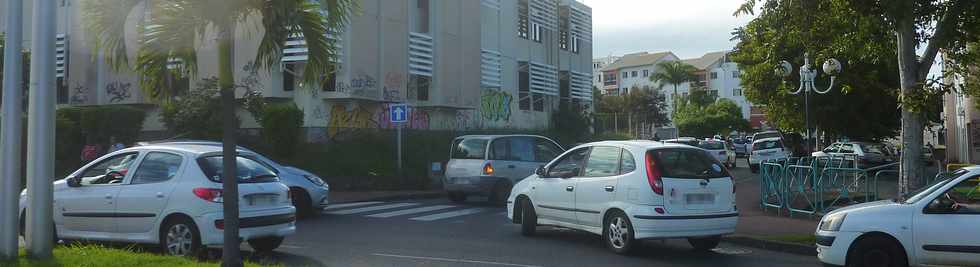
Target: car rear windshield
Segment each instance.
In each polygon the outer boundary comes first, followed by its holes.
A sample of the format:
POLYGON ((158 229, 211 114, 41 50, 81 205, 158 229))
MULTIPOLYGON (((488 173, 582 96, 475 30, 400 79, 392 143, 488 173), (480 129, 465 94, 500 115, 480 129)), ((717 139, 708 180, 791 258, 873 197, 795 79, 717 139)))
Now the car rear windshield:
POLYGON ((694 146, 698 146, 699 142, 700 141, 694 140, 680 140, 674 139, 676 140, 668 140, 664 142, 670 143, 687 145, 694 146))
POLYGON ((770 141, 764 141, 756 143, 753 144, 753 146, 752 150, 761 150, 768 149, 781 148, 783 147, 781 143, 781 142, 774 140, 770 141))
POLYGON ((886 150, 883 145, 879 144, 866 144, 862 143, 861 145, 860 143, 861 150, 865 152, 866 153, 878 154, 882 155, 886 155, 888 154, 884 151, 886 150))
POLYGON ((726 169, 713 157, 702 150, 682 148, 670 148, 668 149, 659 149, 648 152, 653 154, 657 166, 660 170, 663 177, 671 178, 692 179, 704 179, 730 177, 726 169))
MULTIPOLYGON (((239 183, 256 183, 279 182, 278 176, 274 171, 252 158, 244 156, 237 156, 237 176, 239 183)), ((223 174, 223 156, 209 156, 199 158, 198 157, 197 161, 205 175, 208 179, 214 182, 221 183, 223 174)))
POLYGON ((700 147, 707 150, 720 150, 725 149, 724 143, 720 142, 704 141, 699 144, 699 148, 700 147))
POLYGON ((484 159, 488 140, 481 138, 468 138, 466 139, 458 139, 454 141, 452 153, 451 157, 454 159, 484 159))
POLYGON ((779 133, 777 132, 762 132, 764 133, 760 133, 756 134, 753 136, 754 140, 759 140, 767 138, 780 137, 781 137, 779 133))

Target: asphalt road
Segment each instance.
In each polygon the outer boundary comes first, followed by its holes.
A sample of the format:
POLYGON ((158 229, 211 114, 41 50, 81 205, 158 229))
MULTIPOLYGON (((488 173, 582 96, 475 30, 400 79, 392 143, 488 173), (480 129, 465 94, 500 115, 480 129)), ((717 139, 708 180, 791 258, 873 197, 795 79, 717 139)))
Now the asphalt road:
POLYGON ((536 237, 525 237, 519 234, 519 226, 508 222, 505 208, 486 205, 480 200, 472 199, 464 204, 454 204, 442 199, 351 204, 352 206, 328 208, 321 216, 299 221, 297 234, 287 238, 283 246, 271 255, 252 256, 253 260, 295 266, 820 266, 816 258, 751 248, 725 243, 712 252, 694 252, 685 240, 649 241, 643 242, 634 256, 623 256, 611 253, 603 245, 598 236, 583 232, 547 227, 540 228, 536 237))

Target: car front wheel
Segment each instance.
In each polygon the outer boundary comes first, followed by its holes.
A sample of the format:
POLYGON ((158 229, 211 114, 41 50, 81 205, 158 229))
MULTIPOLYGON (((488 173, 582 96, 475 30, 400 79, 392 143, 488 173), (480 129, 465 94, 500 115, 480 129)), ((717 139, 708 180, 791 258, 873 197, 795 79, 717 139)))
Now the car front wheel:
POLYGON ((626 215, 621 212, 615 212, 605 221, 603 229, 603 238, 608 248, 618 254, 626 254, 630 252, 634 245, 634 234, 632 226, 626 215))
POLYGON ((185 218, 178 218, 167 222, 161 229, 160 238, 160 247, 167 255, 174 256, 193 256, 201 246, 200 235, 196 226, 193 222, 185 218))
POLYGON ((533 236, 536 232, 537 222, 537 218, 536 213, 533 206, 529 200, 525 199, 519 199, 520 205, 521 227, 521 231, 522 235, 527 236, 533 236))
POLYGON ((248 240, 248 244, 257 252, 270 252, 276 249, 281 245, 284 240, 284 237, 267 237, 263 238, 260 238, 248 240))
POLYGON ((846 267, 908 267, 907 259, 900 246, 894 241, 884 237, 878 236, 871 236, 859 240, 848 254, 846 262, 846 267))

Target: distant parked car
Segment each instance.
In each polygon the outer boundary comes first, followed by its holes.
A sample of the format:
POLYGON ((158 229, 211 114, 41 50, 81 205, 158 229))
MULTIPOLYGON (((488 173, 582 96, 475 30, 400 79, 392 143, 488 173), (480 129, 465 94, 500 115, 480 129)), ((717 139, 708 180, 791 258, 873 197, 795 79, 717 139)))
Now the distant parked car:
POLYGON ((545 137, 533 135, 468 135, 456 138, 452 142, 452 148, 443 184, 450 200, 454 202, 461 202, 471 195, 480 195, 489 196, 489 201, 493 203, 502 204, 510 194, 512 185, 533 174, 535 169, 553 159, 564 151, 560 145, 552 140, 545 137))
POLYGON ((746 138, 734 138, 732 141, 733 147, 734 145, 734 150, 737 156, 744 156, 748 154, 749 146, 751 145, 751 141, 746 138))
POLYGON ((730 173, 715 159, 699 148, 676 144, 646 141, 607 141, 585 144, 570 150, 515 185, 507 204, 508 218, 520 225, 522 235, 534 235, 538 225, 549 225, 581 230, 601 236, 607 247, 615 253, 627 253, 638 245, 638 240, 653 239, 684 238, 697 250, 709 250, 716 247, 723 235, 732 234, 735 230, 739 214, 735 204, 735 187, 730 173))
POLYGON ((748 160, 751 172, 756 173, 758 172, 761 162, 772 159, 781 159, 788 158, 790 154, 785 148, 782 142, 782 139, 778 137, 770 137, 772 138, 756 139, 753 143, 751 153, 748 160))
MULTIPOLYGON (((282 165, 260 154, 246 148, 239 146, 238 149, 254 153, 257 161, 276 172, 279 177, 280 181, 288 186, 292 195, 292 201, 300 216, 305 216, 314 215, 324 208, 329 204, 329 184, 318 176, 310 172, 294 167, 282 165)), ((223 144, 220 142, 197 140, 173 140, 169 141, 147 142, 139 143, 138 145, 158 144, 191 145, 203 145, 220 148, 223 144)))
POLYGON ((892 163, 897 160, 889 152, 886 146, 878 143, 864 142, 835 142, 821 151, 814 152, 811 156, 834 156, 843 157, 847 159, 856 161, 858 168, 868 168, 892 163))
POLYGON ((712 140, 704 140, 699 142, 698 147, 699 147, 705 150, 716 159, 727 167, 734 168, 736 159, 735 154, 728 145, 724 141, 720 140, 712 140))
MULTIPOLYGON (((128 148, 105 155, 75 171, 66 178, 53 182, 53 224, 56 238, 158 244, 164 253, 177 256, 190 256, 204 247, 222 245, 224 228, 222 178, 223 169, 221 149, 216 146, 184 144, 161 144, 128 148)), ((240 238, 257 251, 265 252, 274 250, 280 246, 285 237, 295 232, 295 210, 289 196, 289 188, 281 183, 276 172, 258 160, 259 155, 239 149, 237 158, 240 208, 240 238)), ((26 191, 20 197, 20 227, 22 236, 25 228, 26 191)))
POLYGON ((977 233, 977 223, 980 219, 980 167, 967 167, 949 175, 941 176, 933 183, 903 197, 849 206, 835 210, 824 215, 816 230, 815 236, 819 261, 828 265, 845 266, 980 266, 980 237, 977 233))
POLYGON ((682 137, 674 139, 664 140, 662 141, 665 143, 670 143, 687 145, 695 147, 698 147, 701 141, 699 139, 692 137, 682 137))

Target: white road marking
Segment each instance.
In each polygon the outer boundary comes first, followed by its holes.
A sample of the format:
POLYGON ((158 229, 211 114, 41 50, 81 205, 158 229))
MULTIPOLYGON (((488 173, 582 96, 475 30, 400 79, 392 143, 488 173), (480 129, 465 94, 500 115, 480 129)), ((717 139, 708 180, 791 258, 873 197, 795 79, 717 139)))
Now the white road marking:
POLYGON ((381 218, 386 218, 410 214, 426 212, 456 207, 451 205, 436 205, 434 206, 429 206, 410 209, 380 213, 376 214, 366 215, 366 217, 381 218))
POLYGON ((440 261, 447 262, 464 263, 479 264, 490 265, 505 266, 528 267, 542 267, 537 265, 530 265, 498 262, 486 261, 459 259, 444 258, 432 257, 414 256, 402 255, 390 254, 374 253, 373 256, 387 257, 409 259, 421 260, 440 261))
POLYGON ((483 208, 470 208, 472 209, 467 209, 454 211, 435 214, 424 216, 419 217, 411 218, 411 220, 422 221, 431 221, 449 218, 454 217, 467 215, 471 214, 478 213, 484 210, 483 208))
POLYGON ((280 248, 289 249, 304 249, 304 247, 298 246, 286 245, 284 244, 280 246, 280 248))
POLYGON ((325 212, 325 214, 340 215, 344 215, 360 213, 389 209, 418 205, 417 203, 399 203, 395 204, 392 204, 359 208, 344 210, 325 212))
POLYGON ((338 209, 343 208, 362 206, 375 204, 384 203, 382 202, 355 202, 353 203, 332 204, 331 204, 324 208, 324 210, 338 209))

